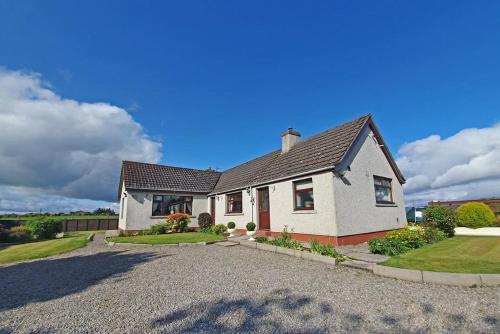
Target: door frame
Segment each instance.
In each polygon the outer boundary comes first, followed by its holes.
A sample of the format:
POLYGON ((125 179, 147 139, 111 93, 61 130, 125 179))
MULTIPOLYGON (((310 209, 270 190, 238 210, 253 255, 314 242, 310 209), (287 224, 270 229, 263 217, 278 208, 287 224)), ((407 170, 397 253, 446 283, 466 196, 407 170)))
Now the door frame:
POLYGON ((209 196, 210 213, 211 216, 214 223, 215 225, 216 209, 216 198, 215 196, 211 196, 210 198, 209 196))
POLYGON ((269 185, 265 187, 257 188, 257 207, 258 225, 258 229, 261 230, 266 230, 270 231, 271 230, 270 209, 270 202, 269 189, 269 185), (261 210, 260 212, 261 202, 261 194, 263 190, 267 191, 267 202, 268 211, 267 209, 268 223, 269 223, 267 228, 266 229, 262 229, 261 225, 260 216, 261 210))

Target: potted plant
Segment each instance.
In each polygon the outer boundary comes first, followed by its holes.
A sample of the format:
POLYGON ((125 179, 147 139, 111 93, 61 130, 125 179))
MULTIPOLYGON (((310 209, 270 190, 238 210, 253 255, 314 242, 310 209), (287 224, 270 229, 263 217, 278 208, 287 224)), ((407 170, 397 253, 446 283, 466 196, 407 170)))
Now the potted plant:
POLYGON ((255 227, 256 229, 256 224, 252 222, 249 222, 246 226, 247 231, 247 235, 251 238, 247 239, 250 241, 255 241, 254 236, 256 234, 255 227))
POLYGON ((236 229, 235 230, 236 225, 233 221, 227 223, 227 230, 230 234, 229 237, 234 237, 234 233, 236 229))

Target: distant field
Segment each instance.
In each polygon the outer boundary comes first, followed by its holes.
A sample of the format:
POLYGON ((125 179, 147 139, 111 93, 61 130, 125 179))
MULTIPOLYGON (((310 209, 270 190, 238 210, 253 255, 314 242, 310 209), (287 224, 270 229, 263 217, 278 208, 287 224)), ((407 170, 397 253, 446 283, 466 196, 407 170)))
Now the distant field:
MULTIPOLYGON (((74 216, 50 216, 50 218, 59 220, 72 219, 118 219, 118 215, 109 216, 103 215, 76 215, 74 216)), ((0 218, 0 220, 31 220, 47 216, 34 216, 32 217, 20 217, 4 218, 0 218)))

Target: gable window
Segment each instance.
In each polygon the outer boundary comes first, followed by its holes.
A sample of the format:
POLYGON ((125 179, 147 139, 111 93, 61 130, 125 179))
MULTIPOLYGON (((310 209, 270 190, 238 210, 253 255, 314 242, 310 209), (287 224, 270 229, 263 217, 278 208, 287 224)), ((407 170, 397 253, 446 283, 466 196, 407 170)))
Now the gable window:
POLYGON ((226 213, 242 213, 242 192, 238 192, 238 193, 227 194, 226 197, 226 213))
POLYGON ((191 196, 164 195, 153 195, 152 216, 166 216, 172 213, 183 213, 187 214, 192 215, 192 207, 193 197, 191 196))
POLYGON ((378 204, 393 204, 392 190, 392 186, 391 184, 392 180, 388 178, 378 176, 374 176, 374 182, 376 202, 378 204))
POLYGON ((308 179, 304 180, 298 181, 293 182, 294 194, 294 210, 314 210, 314 203, 313 186, 312 179, 308 179))

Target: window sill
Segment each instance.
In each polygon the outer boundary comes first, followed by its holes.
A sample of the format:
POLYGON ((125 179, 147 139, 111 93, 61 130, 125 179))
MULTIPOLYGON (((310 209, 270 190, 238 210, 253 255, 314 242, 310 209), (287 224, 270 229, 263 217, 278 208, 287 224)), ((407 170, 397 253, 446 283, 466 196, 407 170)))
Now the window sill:
POLYGON ((245 214, 241 213, 225 213, 225 216, 242 216, 245 214))
POLYGON ((315 214, 318 212, 315 210, 296 210, 292 211, 292 214, 315 214))
POLYGON ((396 207, 398 206, 394 203, 376 203, 376 206, 379 207, 396 207))

